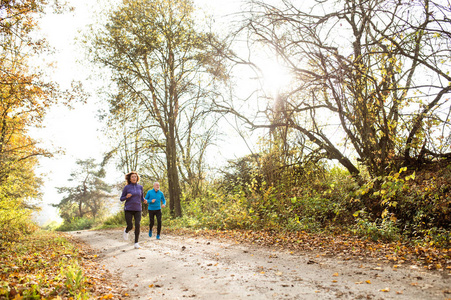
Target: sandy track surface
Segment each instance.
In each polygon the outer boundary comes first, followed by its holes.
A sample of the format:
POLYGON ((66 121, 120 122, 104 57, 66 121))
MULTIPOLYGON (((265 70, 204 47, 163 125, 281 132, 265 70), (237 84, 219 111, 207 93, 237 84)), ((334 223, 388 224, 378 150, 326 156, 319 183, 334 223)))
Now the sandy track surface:
POLYGON ((232 240, 224 242, 219 240, 171 235, 163 235, 161 240, 150 238, 143 232, 140 237, 141 249, 133 249, 133 241, 124 241, 120 230, 108 230, 104 231, 80 231, 70 233, 75 237, 90 245, 95 250, 101 265, 121 279, 132 299, 184 299, 188 298, 213 300, 228 299, 414 299, 450 299, 451 279, 448 274, 426 272, 415 266, 404 265, 400 268, 368 261, 364 258, 354 261, 337 258, 327 258, 310 253, 295 253, 284 250, 268 248, 251 245, 236 244, 232 240))

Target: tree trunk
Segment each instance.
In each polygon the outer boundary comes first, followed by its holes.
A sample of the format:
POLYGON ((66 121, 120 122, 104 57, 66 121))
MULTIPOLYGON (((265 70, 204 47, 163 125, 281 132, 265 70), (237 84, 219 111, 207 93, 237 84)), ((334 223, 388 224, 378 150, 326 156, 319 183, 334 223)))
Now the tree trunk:
POLYGON ((170 133, 166 144, 167 160, 168 180, 170 204, 170 211, 172 216, 178 217, 182 217, 180 194, 180 186, 177 166, 176 143, 175 135, 173 134, 173 130, 169 129, 170 133))

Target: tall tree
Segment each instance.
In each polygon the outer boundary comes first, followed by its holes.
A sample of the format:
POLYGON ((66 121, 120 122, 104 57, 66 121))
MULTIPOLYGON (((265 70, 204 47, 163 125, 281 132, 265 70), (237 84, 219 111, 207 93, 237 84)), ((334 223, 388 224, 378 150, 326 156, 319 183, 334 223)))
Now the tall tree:
POLYGON ((31 159, 39 154, 48 155, 48 153, 36 147, 36 142, 26 135, 29 126, 37 125, 41 122, 45 112, 52 101, 50 97, 54 86, 44 84, 40 79, 38 74, 29 73, 27 59, 31 50, 30 45, 35 47, 36 51, 42 48, 41 41, 35 41, 30 37, 30 33, 36 26, 34 19, 41 1, 2 1, 0 5, 1 14, 0 18, 0 45, 2 49, 0 56, 0 163, 0 183, 5 181, 10 173, 20 161, 31 159))
POLYGON ((59 209, 60 215, 64 221, 70 223, 75 218, 81 218, 85 217, 95 219, 102 216, 108 208, 108 201, 116 196, 111 194, 112 187, 102 180, 105 176, 105 171, 96 163, 94 159, 87 159, 85 160, 77 160, 78 169, 71 173, 71 177, 68 181, 77 183, 76 185, 57 188, 59 194, 64 194, 64 198, 58 204, 52 205, 59 209))
MULTIPOLYGON (((403 165, 420 165, 435 158, 451 158, 450 141, 449 96, 451 92, 450 37, 451 25, 449 18, 451 11, 448 1, 415 0, 411 1, 374 0, 326 1, 295 3, 289 0, 283 0, 278 7, 263 1, 249 1, 249 13, 246 17, 245 29, 255 44, 268 46, 294 77, 293 85, 280 96, 283 105, 268 105, 268 111, 275 115, 282 114, 276 109, 282 109, 283 118, 275 118, 265 124, 250 122, 257 127, 287 127, 300 133, 316 145, 325 158, 337 160, 353 174, 359 174, 356 158, 374 175, 382 175, 403 165)), ((222 105, 236 114, 243 115, 227 105, 222 105)))
MULTIPOLYGON (((176 216, 181 216, 181 191, 180 174, 188 170, 186 178, 192 177, 192 170, 187 167, 202 163, 205 146, 210 143, 212 136, 212 126, 216 121, 208 116, 208 99, 213 97, 216 83, 215 78, 222 78, 222 69, 220 63, 214 59, 218 48, 213 47, 215 39, 212 35, 199 32, 194 21, 194 10, 192 2, 188 0, 167 1, 163 0, 125 0, 122 5, 109 15, 109 20, 104 29, 97 33, 95 40, 95 60, 111 69, 112 80, 117 83, 118 93, 109 98, 111 116, 119 125, 127 128, 123 136, 132 141, 133 151, 141 151, 141 161, 158 173, 160 179, 166 174, 169 188, 170 210, 176 216), (135 141, 138 136, 140 141, 135 141)), ((132 145, 123 139, 121 143, 123 148, 132 145)))
MULTIPOLYGON (((45 41, 37 38, 31 32, 37 28, 37 18, 43 11, 48 1, 38 0, 25 0, 21 1, 7 0, 0 2, 0 144, 0 229, 4 233, 22 227, 21 222, 29 222, 30 218, 27 217, 36 206, 30 204, 33 199, 39 198, 40 194, 39 189, 42 184, 41 179, 37 177, 35 170, 40 156, 52 156, 51 152, 38 146, 38 142, 29 135, 29 127, 39 127, 48 109, 62 98, 66 98, 68 94, 61 93, 55 84, 44 80, 43 73, 30 68, 29 59, 50 48, 45 41)), ((57 10, 63 8, 55 0, 57 10)))

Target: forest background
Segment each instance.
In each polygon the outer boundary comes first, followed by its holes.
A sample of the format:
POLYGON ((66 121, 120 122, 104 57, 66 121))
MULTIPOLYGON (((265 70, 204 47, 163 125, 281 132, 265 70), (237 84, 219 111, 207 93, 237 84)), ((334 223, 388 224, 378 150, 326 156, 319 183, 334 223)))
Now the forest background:
MULTIPOLYGON (((104 136, 110 141, 99 159, 91 157, 78 159, 66 185, 58 187, 60 198, 55 205, 63 221, 58 230, 88 229, 97 226, 122 226, 124 214, 112 210, 124 181, 110 182, 106 176, 111 165, 121 175, 133 170, 139 172, 145 191, 156 181, 160 182, 169 202, 164 218, 166 226, 204 229, 345 234, 377 241, 393 241, 449 250, 451 225, 450 158, 451 24, 450 1, 317 1, 297 3, 293 1, 246 1, 241 3, 222 20, 209 15, 189 1, 135 0, 103 3, 90 24, 80 32, 77 43, 89 64, 82 67, 98 87, 94 99, 78 81, 65 88, 50 80, 47 67, 34 63, 37 56, 51 68, 51 47, 34 32, 40 15, 52 13, 63 14, 72 11, 69 5, 55 1, 35 0, 11 1, 1 3, 1 27, 0 188, 0 227, 2 246, 19 237, 33 233, 38 228, 30 216, 37 210, 45 177, 36 173, 41 159, 55 155, 59 151, 45 147, 33 135, 34 129, 43 125, 47 112, 57 106, 79 108, 81 104, 97 99, 103 106, 98 112, 104 136), (232 149, 242 149, 246 145, 248 153, 224 161, 223 154, 232 149), (232 128, 236 137, 228 136, 232 128)), ((97 149, 84 145, 95 156, 97 149)))

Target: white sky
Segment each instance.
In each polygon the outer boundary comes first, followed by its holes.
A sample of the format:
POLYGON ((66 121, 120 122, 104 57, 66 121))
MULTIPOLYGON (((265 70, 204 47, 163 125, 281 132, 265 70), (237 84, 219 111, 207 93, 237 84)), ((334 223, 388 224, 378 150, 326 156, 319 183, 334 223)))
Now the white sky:
MULTIPOLYGON (((57 51, 50 59, 58 62, 52 78, 63 88, 68 88, 72 80, 82 81, 87 91, 92 95, 89 99, 87 104, 77 104, 73 110, 60 106, 52 108, 47 115, 44 122, 45 128, 31 131, 32 136, 43 141, 42 146, 49 148, 62 148, 66 154, 57 155, 51 159, 41 159, 38 171, 44 173, 45 183, 43 189, 43 208, 37 219, 41 224, 51 220, 61 221, 55 208, 48 205, 51 203, 56 204, 61 200, 61 196, 57 193, 55 188, 68 185, 71 171, 76 167, 75 162, 78 159, 96 158, 100 162, 104 151, 108 150, 108 142, 101 134, 100 130, 102 126, 96 118, 96 113, 101 105, 95 94, 96 82, 85 81, 90 71, 76 62, 83 59, 83 52, 78 49, 75 40, 81 30, 95 18, 99 3, 107 0, 68 0, 70 4, 75 7, 75 11, 59 15, 48 15, 43 18, 40 25, 41 31, 51 45, 57 51)), ((239 1, 207 0, 196 0, 197 4, 203 9, 216 16, 217 24, 221 23, 221 15, 233 14, 239 6, 239 1)), ((106 180, 111 183, 122 180, 124 176, 110 167, 106 180)), ((237 153, 246 151, 243 143, 240 149, 234 149, 237 153)), ((233 135, 233 129, 228 131, 233 135)))

